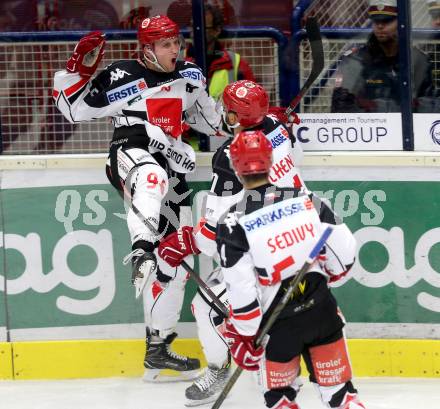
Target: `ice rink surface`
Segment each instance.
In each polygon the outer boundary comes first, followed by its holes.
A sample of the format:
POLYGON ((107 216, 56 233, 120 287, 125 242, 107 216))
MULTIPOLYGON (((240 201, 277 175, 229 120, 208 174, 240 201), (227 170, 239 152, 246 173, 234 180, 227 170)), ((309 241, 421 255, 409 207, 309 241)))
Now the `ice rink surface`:
MULTIPOLYGON (((184 390, 190 383, 175 383, 147 384, 136 378, 114 378, 108 379, 49 381, 0 381, 0 409, 168 409, 185 408, 184 390)), ((366 409, 440 409, 440 379, 378 378, 360 378, 354 380, 366 409)), ((242 409, 246 408, 259 409, 265 408, 258 389, 249 373, 245 373, 234 387, 230 395, 223 405, 223 409, 242 409)), ((317 396, 313 387, 304 379, 304 385, 298 398, 301 409, 315 409, 324 408, 317 396)), ((199 408, 210 408, 211 404, 199 408)))

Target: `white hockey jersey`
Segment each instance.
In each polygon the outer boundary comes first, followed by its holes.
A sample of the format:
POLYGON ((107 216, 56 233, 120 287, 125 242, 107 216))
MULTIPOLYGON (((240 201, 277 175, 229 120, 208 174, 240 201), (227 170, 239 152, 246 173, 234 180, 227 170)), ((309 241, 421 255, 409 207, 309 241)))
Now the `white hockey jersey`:
MULTIPOLYGON (((206 255, 212 256, 216 253, 215 236, 215 228, 220 217, 232 206, 240 201, 243 196, 243 187, 230 165, 229 148, 233 138, 230 138, 217 150, 213 157, 212 162, 213 179, 210 192, 207 198, 203 218, 195 230, 195 237, 198 248, 206 255)), ((273 162, 269 178, 274 185, 281 187, 304 187, 304 183, 300 175, 298 166, 302 162, 303 154, 301 147, 285 126, 274 117, 269 114, 256 129, 261 129, 265 134, 267 139, 271 142, 273 150, 273 162)))
MULTIPOLYGON (((354 237, 346 225, 339 220, 330 208, 314 195, 305 193, 302 189, 277 188, 273 185, 267 184, 251 191, 246 191, 243 199, 229 210, 218 223, 216 241, 232 313, 231 318, 234 325, 241 334, 248 335, 256 334, 264 314, 273 308, 274 298, 282 296, 290 278, 300 269, 311 250, 328 224, 334 225, 333 232, 326 244, 326 250, 331 256, 331 265, 339 264, 339 271, 348 271, 355 260, 356 246, 354 237)), ((316 305, 330 295, 327 283, 328 276, 319 262, 315 261, 300 287, 300 291, 282 312, 287 316, 300 313, 316 305)))
MULTIPOLYGON (((182 133, 183 121, 198 131, 208 135, 216 135, 222 116, 215 110, 215 103, 206 91, 206 81, 198 66, 189 62, 177 61, 175 72, 169 73, 157 72, 149 69, 139 60, 117 60, 108 66, 92 80, 82 78, 77 74, 63 70, 55 73, 53 97, 58 108, 71 123, 91 120, 104 117, 110 117, 115 128, 129 127, 145 125, 144 135, 145 139, 144 148, 157 152, 162 150, 165 156, 170 146, 177 151, 185 150, 178 141, 182 133)), ((142 145, 138 137, 135 145, 142 145)), ((178 167, 175 171, 185 171, 178 167)))

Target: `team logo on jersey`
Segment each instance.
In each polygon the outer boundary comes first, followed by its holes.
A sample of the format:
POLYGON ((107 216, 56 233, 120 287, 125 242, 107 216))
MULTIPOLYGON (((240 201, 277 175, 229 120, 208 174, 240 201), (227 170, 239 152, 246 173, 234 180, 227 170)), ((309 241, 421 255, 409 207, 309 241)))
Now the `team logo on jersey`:
POLYGON ((180 75, 185 78, 202 82, 205 87, 206 84, 206 80, 200 70, 193 68, 189 68, 184 70, 179 71, 180 75))
POLYGON ((147 86, 144 80, 136 80, 114 89, 106 93, 109 103, 112 103, 132 96, 142 91, 147 88, 147 86))
POLYGON ((145 29, 146 28, 149 26, 151 20, 149 19, 151 18, 146 18, 142 21, 141 26, 141 28, 145 29))
POLYGON ((270 141, 274 150, 285 142, 289 139, 289 135, 287 131, 284 127, 280 126, 272 132, 265 136, 270 140, 270 141))
POLYGON ((431 138, 435 144, 440 145, 440 121, 438 120, 434 122, 433 123, 430 129, 431 138))
POLYGON ((247 94, 248 93, 248 89, 245 87, 239 87, 236 91, 236 96, 240 98, 244 98, 247 94))
POLYGON ((131 75, 131 74, 124 70, 122 70, 118 68, 116 68, 116 70, 110 72, 111 78, 110 76, 111 82, 111 84, 116 81, 117 81, 127 75, 131 75))
POLYGON ((148 121, 154 125, 158 126, 167 134, 177 139, 182 133, 182 98, 148 98, 146 102, 148 121))

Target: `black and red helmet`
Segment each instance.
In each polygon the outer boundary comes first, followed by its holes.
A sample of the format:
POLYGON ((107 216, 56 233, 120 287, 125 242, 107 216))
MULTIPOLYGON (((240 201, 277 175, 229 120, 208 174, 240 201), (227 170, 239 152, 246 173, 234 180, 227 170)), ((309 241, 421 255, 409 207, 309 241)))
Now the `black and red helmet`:
POLYGON ((235 172, 239 175, 266 174, 270 171, 272 164, 272 145, 261 130, 254 131, 242 131, 232 140, 230 147, 230 158, 235 172))
POLYGON ((157 15, 157 16, 146 18, 142 20, 139 26, 137 34, 138 40, 140 44, 153 44, 155 41, 166 38, 179 37, 179 28, 177 24, 167 16, 157 15))
POLYGON ((225 87, 222 98, 224 107, 227 112, 231 111, 237 114, 239 123, 239 125, 245 128, 252 127, 261 123, 268 112, 269 104, 269 99, 268 95, 262 86, 252 81, 246 80, 241 80, 229 84, 225 87))

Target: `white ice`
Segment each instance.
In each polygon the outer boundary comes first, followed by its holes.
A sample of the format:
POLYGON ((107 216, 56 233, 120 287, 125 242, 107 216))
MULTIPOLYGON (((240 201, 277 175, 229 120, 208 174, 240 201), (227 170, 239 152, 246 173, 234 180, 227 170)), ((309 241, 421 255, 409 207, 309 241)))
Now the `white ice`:
MULTIPOLYGON (((0 409, 174 409, 184 408, 184 390, 190 383, 147 384, 136 378, 114 378, 110 379, 67 380, 59 381, 0 381, 0 409)), ((357 378, 354 382, 367 409, 440 409, 440 379, 378 378, 357 378)), ((222 406, 223 409, 242 409, 246 408, 259 409, 265 408, 260 394, 251 376, 246 372, 239 380, 222 406)), ((301 409, 319 409, 324 407, 320 402, 313 387, 304 379, 304 385, 298 398, 301 409)), ((199 407, 203 409, 210 408, 211 404, 199 407)))

